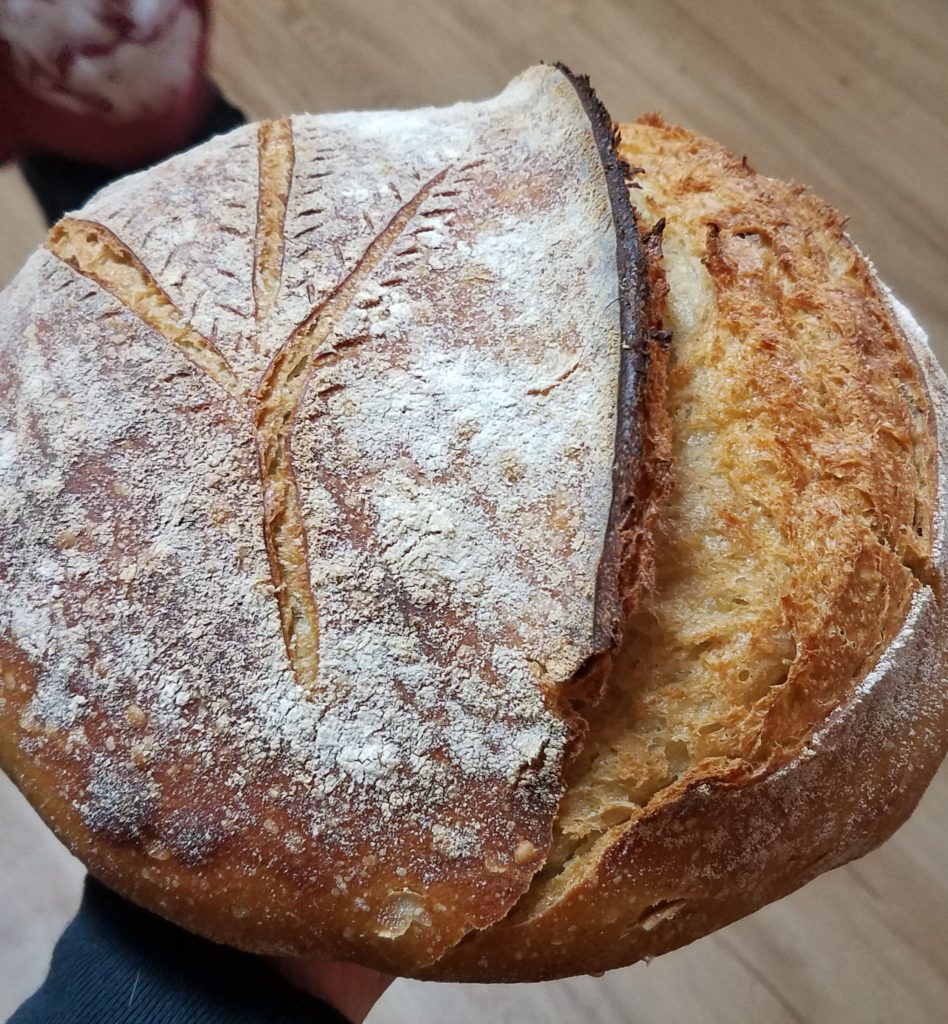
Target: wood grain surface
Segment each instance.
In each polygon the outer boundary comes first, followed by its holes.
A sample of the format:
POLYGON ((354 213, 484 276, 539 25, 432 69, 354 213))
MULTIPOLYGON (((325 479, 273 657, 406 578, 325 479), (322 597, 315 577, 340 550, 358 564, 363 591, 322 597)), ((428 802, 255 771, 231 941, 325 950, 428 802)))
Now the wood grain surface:
MULTIPOLYGON (((625 120, 650 109, 719 139, 766 173, 806 182, 850 216, 851 233, 895 292, 915 310, 943 363, 948 363, 948 8, 944 0, 787 0, 770 4, 751 0, 513 0, 354 0, 332 3, 303 0, 218 0, 214 55, 215 75, 227 93, 253 117, 307 110, 409 106, 488 96, 535 59, 560 60, 589 75, 614 116, 625 120)), ((606 976, 531 986, 487 987, 396 983, 370 1017, 371 1024, 583 1021, 599 1024, 640 1021, 746 1024, 938 1023, 948 1019, 948 882, 943 869, 948 831, 948 771, 942 770, 910 823, 886 846, 858 863, 824 876, 800 892, 680 952, 606 976)), ((0 1020, 43 978, 53 940, 76 905, 82 870, 54 841, 8 782, 0 777, 0 1020)), ((41 221, 14 170, 0 171, 0 282, 6 282, 42 235, 41 221)))

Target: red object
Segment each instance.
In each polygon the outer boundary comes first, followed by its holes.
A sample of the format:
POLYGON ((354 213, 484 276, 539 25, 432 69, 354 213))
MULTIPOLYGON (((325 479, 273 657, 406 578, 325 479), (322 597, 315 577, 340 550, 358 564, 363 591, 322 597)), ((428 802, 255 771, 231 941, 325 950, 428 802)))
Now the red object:
POLYGON ((208 113, 214 95, 205 74, 209 20, 208 0, 0 0, 0 158, 40 151, 121 168, 139 166, 186 145, 208 113))

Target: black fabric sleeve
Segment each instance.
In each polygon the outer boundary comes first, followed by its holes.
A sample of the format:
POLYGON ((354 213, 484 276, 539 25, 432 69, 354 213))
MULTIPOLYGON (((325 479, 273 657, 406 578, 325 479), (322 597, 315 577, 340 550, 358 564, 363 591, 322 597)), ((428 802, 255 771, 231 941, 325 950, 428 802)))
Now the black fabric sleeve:
POLYGON ((296 991, 259 958, 205 941, 123 900, 91 879, 87 881, 81 908, 56 945, 48 977, 36 993, 16 1011, 8 1024, 346 1024, 345 1018, 330 1007, 296 991))

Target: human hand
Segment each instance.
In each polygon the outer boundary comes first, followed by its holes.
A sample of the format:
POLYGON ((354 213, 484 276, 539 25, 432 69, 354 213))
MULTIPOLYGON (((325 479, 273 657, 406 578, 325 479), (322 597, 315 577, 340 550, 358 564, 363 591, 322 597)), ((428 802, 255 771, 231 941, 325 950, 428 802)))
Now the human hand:
POLYGON ((355 1024, 361 1024, 379 998, 394 980, 394 976, 383 974, 355 964, 340 962, 320 957, 301 958, 277 957, 272 961, 279 972, 293 985, 332 1006, 355 1024))

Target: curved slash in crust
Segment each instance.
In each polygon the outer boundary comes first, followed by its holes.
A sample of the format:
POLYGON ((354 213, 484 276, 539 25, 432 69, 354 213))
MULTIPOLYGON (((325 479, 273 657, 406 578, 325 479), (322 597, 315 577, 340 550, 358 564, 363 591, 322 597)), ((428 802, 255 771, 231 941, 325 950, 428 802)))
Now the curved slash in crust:
POLYGON ((185 356, 231 396, 240 399, 243 393, 236 375, 227 360, 214 343, 191 326, 148 269, 126 244, 101 224, 81 219, 67 218, 58 223, 50 233, 47 244, 51 252, 81 275, 93 281, 109 292, 124 306, 183 352, 185 356))
POLYGON ((255 421, 259 468, 264 496, 264 531, 285 642, 298 682, 305 691, 317 690, 319 666, 319 614, 313 591, 306 534, 292 461, 291 443, 294 423, 309 380, 317 370, 337 360, 342 349, 360 344, 366 338, 362 337, 330 343, 333 331, 352 303, 359 288, 388 253, 434 187, 445 178, 447 167, 426 183, 399 210, 365 250, 351 271, 319 305, 301 322, 276 353, 257 390, 258 404, 255 421))
POLYGON ((295 162, 295 152, 291 120, 287 118, 276 121, 264 122, 259 126, 257 140, 259 177, 252 285, 257 322, 267 321, 277 297, 281 281, 285 246, 285 221, 295 162))
MULTIPOLYGON (((264 507, 264 534, 288 657, 301 688, 312 693, 317 689, 319 661, 319 616, 313 592, 305 528, 291 458, 292 428, 307 385, 314 372, 339 359, 341 351, 365 341, 363 336, 324 347, 361 286, 390 250, 430 193, 447 175, 447 167, 427 182, 399 210, 365 250, 351 271, 319 305, 297 326, 275 354, 253 397, 258 401, 254 423, 264 507)), ((96 222, 67 218, 54 227, 47 244, 52 253, 78 273, 109 291, 123 306, 177 347, 231 397, 245 399, 247 391, 218 347, 189 324, 141 260, 118 237, 96 222)), ((263 308, 269 309, 279 289, 282 263, 284 217, 292 167, 292 139, 287 135, 289 122, 279 122, 262 146, 270 150, 269 156, 261 155, 261 167, 278 168, 282 184, 259 202, 254 286, 263 281, 263 308)), ((263 189, 273 187, 274 177, 269 174, 260 178, 263 189)))

